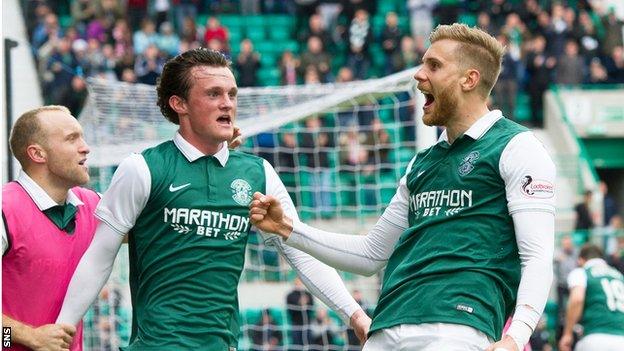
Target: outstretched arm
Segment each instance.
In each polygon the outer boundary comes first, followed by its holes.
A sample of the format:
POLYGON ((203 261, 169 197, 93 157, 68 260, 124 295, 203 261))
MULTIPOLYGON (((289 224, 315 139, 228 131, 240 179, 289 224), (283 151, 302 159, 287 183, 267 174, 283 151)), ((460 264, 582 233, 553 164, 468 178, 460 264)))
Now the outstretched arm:
MULTIPOLYGON (((373 275, 384 267, 402 233, 408 226, 408 205, 409 191, 406 185, 406 177, 402 177, 398 190, 380 219, 366 236, 342 234, 324 231, 303 224, 282 209, 284 202, 274 196, 256 193, 250 207, 250 215, 252 223, 261 230, 281 236, 286 244, 308 253, 334 268, 368 276, 373 275)), ((408 174, 411 167, 411 162, 406 172, 408 174)))
MULTIPOLYGON (((371 321, 348 291, 336 270, 330 267, 309 255, 292 247, 285 245, 279 237, 273 235, 261 233, 266 243, 275 246, 282 255, 298 274, 302 281, 310 291, 327 305, 339 314, 345 323, 353 327, 361 342, 365 341, 371 321)), ((294 206, 283 184, 271 166, 265 161, 265 173, 267 177, 267 192, 283 204, 284 212, 293 218, 299 219, 294 206)))

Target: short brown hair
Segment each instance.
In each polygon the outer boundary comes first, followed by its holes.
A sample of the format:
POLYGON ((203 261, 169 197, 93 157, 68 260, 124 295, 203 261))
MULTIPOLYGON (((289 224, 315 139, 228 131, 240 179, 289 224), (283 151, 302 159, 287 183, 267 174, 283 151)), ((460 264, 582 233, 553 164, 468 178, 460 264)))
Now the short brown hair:
POLYGON ((43 130, 39 116, 40 113, 50 111, 60 111, 71 115, 70 111, 67 107, 58 105, 47 105, 27 111, 18 118, 12 128, 9 141, 11 151, 24 169, 28 166, 28 161, 27 150, 28 146, 36 143, 45 144, 47 140, 47 133, 43 130))
POLYGON ((192 84, 190 73, 193 67, 202 66, 225 67, 230 68, 230 63, 226 57, 220 52, 204 48, 196 48, 180 54, 170 60, 164 65, 162 73, 157 83, 157 104, 165 117, 171 122, 175 124, 179 124, 179 117, 169 104, 170 97, 175 95, 186 99, 192 84))
POLYGON ((459 43, 458 52, 463 66, 473 68, 479 71, 481 78, 479 86, 477 88, 483 97, 487 97, 490 93, 496 82, 501 69, 502 59, 505 52, 505 47, 497 41, 494 37, 480 29, 476 28, 472 28, 462 24, 455 23, 451 25, 440 25, 430 34, 430 41, 432 44, 437 41, 446 39, 454 41, 459 43))
POLYGON ((585 260, 589 260, 595 258, 603 258, 603 252, 597 245, 588 243, 582 246, 579 252, 579 257, 585 260))

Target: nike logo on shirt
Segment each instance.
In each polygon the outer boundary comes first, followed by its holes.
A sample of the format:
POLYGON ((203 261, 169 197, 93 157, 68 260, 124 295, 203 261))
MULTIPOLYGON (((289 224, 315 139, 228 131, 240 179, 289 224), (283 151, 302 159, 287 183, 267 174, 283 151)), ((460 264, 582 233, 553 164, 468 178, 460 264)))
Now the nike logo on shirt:
POLYGON ((189 183, 182 185, 178 186, 174 186, 173 184, 170 185, 169 190, 171 192, 175 192, 184 188, 192 184, 190 183, 189 183))

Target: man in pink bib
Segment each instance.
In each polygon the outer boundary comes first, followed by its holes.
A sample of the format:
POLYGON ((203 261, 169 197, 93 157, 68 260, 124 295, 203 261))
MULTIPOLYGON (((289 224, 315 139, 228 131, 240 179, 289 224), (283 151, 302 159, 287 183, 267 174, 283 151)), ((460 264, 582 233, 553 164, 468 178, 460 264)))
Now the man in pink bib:
POLYGON ((11 328, 11 350, 82 350, 82 326, 61 325, 53 324, 58 316, 69 282, 80 259, 92 240, 98 222, 93 214, 99 199, 98 193, 78 186, 88 183, 89 177, 86 161, 89 148, 83 138, 83 129, 65 106, 45 106, 24 113, 14 124, 10 138, 11 151, 23 168, 16 181, 3 185, 2 208, 3 225, 2 236, 2 325, 11 328))

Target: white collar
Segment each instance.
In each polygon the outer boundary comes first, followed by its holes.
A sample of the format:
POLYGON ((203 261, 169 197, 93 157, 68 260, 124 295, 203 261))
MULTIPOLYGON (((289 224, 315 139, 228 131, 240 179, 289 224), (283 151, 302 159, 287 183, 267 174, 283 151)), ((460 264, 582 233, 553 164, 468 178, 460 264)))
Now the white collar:
POLYGON ((604 259, 600 258, 593 258, 589 260, 584 263, 583 268, 590 268, 599 265, 605 265, 606 263, 606 261, 604 259))
MULTIPOLYGON (((57 202, 52 199, 46 191, 22 170, 21 170, 16 181, 22 186, 41 211, 44 211, 52 207, 59 205, 57 202)), ((70 203, 77 207, 84 204, 71 189, 69 189, 67 195, 66 203, 70 203)))
MULTIPOLYGON (((481 117, 470 126, 470 128, 463 134, 471 137, 472 139, 477 140, 481 138, 502 116, 502 112, 499 110, 492 110, 481 117)), ((442 133, 438 139, 438 143, 444 141, 448 143, 448 138, 446 128, 442 133)))
MULTIPOLYGON (((193 162, 202 157, 207 156, 199 150, 194 146, 184 139, 179 132, 176 132, 175 136, 173 140, 175 145, 186 158, 189 162, 193 162)), ((229 151, 227 146, 227 142, 223 142, 221 149, 213 155, 219 162, 224 168, 229 158, 229 151)))

